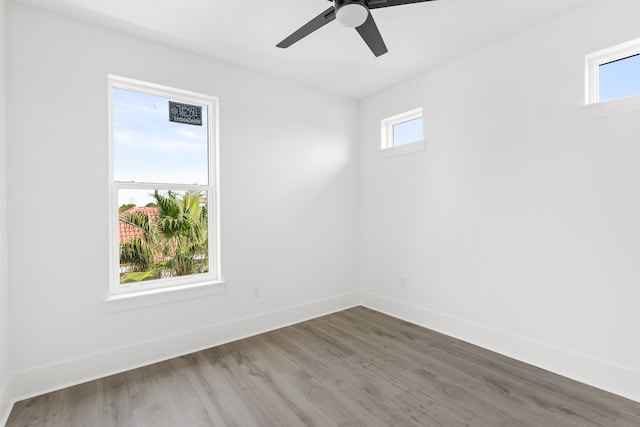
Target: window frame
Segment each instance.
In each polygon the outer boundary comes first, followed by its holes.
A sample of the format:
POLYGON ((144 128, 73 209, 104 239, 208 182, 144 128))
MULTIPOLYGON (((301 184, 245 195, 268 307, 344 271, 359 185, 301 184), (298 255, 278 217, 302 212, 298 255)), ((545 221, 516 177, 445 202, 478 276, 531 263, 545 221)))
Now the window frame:
POLYGON ((378 151, 378 158, 384 159, 422 151, 424 151, 426 146, 426 139, 424 133, 424 121, 423 108, 419 107, 381 120, 381 134, 380 147, 378 151), (417 119, 422 117, 422 139, 420 140, 399 145, 394 145, 393 134, 394 130, 394 126, 405 122, 417 119))
MULTIPOLYGON (((585 55, 585 105, 600 104, 600 87, 599 83, 600 71, 600 66, 612 62, 640 54, 640 38, 632 40, 585 55)), ((615 101, 636 96, 640 96, 640 94, 636 94, 605 101, 608 102, 615 101)))
POLYGON ((422 139, 408 143, 399 145, 394 145, 394 126, 403 123, 420 118, 423 118, 423 108, 419 107, 381 120, 381 150, 396 149, 403 146, 424 141, 424 128, 423 131, 422 139))
POLYGON ((137 297, 162 292, 173 291, 223 283, 220 266, 219 188, 218 111, 218 98, 211 96, 166 86, 108 74, 108 154, 109 162, 108 173, 109 195, 109 297, 116 300, 128 296, 137 297), (114 181, 114 106, 113 93, 115 88, 138 92, 187 103, 207 106, 208 159, 208 183, 204 185, 114 181), (120 283, 119 240, 119 193, 121 189, 186 191, 191 190, 207 192, 209 272, 193 275, 128 283, 120 283))

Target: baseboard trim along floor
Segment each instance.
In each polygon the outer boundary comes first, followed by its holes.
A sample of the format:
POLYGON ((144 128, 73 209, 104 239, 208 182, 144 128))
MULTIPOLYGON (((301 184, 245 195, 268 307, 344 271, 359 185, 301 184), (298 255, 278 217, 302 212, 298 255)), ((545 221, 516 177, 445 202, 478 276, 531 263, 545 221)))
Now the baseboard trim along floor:
POLYGON ((239 319, 194 330, 175 335, 152 340, 58 362, 13 374, 13 394, 17 400, 21 400, 132 369, 144 366, 255 335, 348 308, 359 305, 359 292, 352 292, 333 297, 239 319))
POLYGON ((448 335, 544 369, 636 401, 640 403, 640 372, 553 346, 465 320, 446 315, 372 293, 362 291, 361 296, 362 305, 387 314, 448 335))

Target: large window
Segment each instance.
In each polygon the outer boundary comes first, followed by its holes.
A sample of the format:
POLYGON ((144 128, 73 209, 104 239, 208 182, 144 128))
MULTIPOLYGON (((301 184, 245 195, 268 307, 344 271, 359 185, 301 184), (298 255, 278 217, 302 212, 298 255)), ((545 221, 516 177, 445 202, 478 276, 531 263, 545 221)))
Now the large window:
POLYGON ((210 283, 219 281, 217 162, 217 99, 208 96, 109 75, 110 124, 111 240, 112 276, 110 293, 115 294, 152 289, 210 283))
POLYGON ((586 56, 587 78, 586 103, 590 104, 614 100, 636 95, 640 95, 640 38, 632 41, 595 52, 586 56))

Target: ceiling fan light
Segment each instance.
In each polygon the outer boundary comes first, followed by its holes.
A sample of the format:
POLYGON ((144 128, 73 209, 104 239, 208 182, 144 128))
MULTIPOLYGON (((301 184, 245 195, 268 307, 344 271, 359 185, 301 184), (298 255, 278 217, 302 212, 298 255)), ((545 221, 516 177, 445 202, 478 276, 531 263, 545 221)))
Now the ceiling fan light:
POLYGON ((355 28, 361 26, 366 20, 368 16, 368 9, 364 5, 356 3, 351 3, 341 6, 336 12, 336 17, 337 21, 341 23, 344 27, 355 28))

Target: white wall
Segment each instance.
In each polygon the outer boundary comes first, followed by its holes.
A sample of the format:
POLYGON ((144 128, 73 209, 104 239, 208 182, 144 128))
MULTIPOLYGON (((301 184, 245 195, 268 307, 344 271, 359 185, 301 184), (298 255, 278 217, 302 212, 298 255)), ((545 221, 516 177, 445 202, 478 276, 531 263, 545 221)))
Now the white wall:
POLYGON ((595 109, 584 108, 584 54, 639 37, 640 3, 635 0, 615 0, 591 4, 361 101, 361 161, 360 170, 361 218, 360 263, 364 304, 640 401, 640 341, 638 337, 640 289, 640 199, 638 195, 640 179, 640 112, 589 120, 595 109), (425 152, 379 160, 378 156, 380 119, 424 105, 427 146, 425 152), (399 286, 403 276, 407 287, 399 286))
POLYGON ((234 339, 357 304, 357 106, 355 102, 133 37, 25 6, 10 4, 8 8, 9 147, 9 229, 13 367, 15 396, 21 397, 234 339), (103 303, 108 287, 107 183, 107 77, 109 73, 217 96, 220 100, 222 267, 229 286, 223 294, 114 313, 107 312, 103 303), (253 298, 253 288, 261 287, 261 298, 253 298))
POLYGON ((11 386, 9 316, 9 289, 7 269, 8 265, 7 258, 7 213, 6 209, 7 189, 6 185, 7 177, 6 171, 7 143, 6 118, 6 85, 5 22, 5 0, 0 0, 0 425, 8 414, 9 406, 12 396, 11 386))

